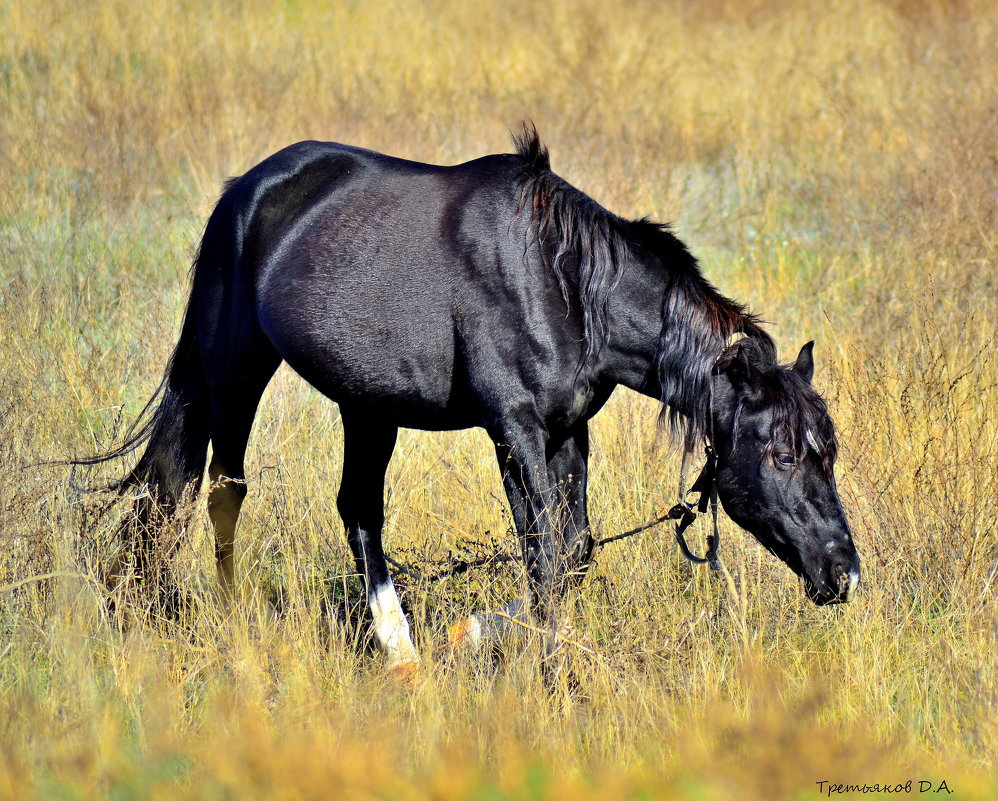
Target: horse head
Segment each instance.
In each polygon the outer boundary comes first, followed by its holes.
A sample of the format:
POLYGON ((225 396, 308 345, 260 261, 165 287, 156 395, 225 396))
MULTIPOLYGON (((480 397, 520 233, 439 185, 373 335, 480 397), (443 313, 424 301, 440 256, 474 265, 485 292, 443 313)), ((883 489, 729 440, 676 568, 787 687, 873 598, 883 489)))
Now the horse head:
POLYGON ((812 355, 813 341, 803 346, 793 366, 780 365, 753 338, 745 338, 728 347, 713 367, 711 415, 713 445, 717 456, 717 493, 727 514, 802 578, 808 597, 819 606, 849 601, 860 578, 860 561, 836 488, 833 469, 837 450, 834 428, 825 403, 811 385, 814 368, 812 355))

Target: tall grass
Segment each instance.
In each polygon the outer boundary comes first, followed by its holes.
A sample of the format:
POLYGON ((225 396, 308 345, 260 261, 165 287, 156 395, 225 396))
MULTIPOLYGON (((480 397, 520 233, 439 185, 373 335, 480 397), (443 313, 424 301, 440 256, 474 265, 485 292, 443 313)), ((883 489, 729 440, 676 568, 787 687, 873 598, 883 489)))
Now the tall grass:
MULTIPOLYGON (((995 342, 998 210, 998 20, 989 2, 674 2, 497 4, 479 9, 455 2, 46 3, 0 0, 0 798, 814 798, 822 780, 866 785, 945 780, 958 798, 994 798, 998 700, 995 658, 998 465, 995 342), (382 671, 357 613, 358 587, 332 502, 339 474, 341 432, 335 408, 283 369, 266 394, 249 452, 250 495, 237 535, 244 604, 227 619, 214 597, 214 570, 201 507, 195 505, 172 563, 191 605, 169 622, 138 601, 109 614, 95 572, 112 547, 113 515, 97 518, 80 484, 102 480, 35 463, 107 447, 151 394, 177 334, 191 255, 221 182, 292 140, 340 140, 428 161, 453 162, 508 148, 505 128, 531 116, 552 150, 555 169, 618 213, 672 219, 717 285, 762 312, 790 357, 805 339, 817 338, 818 378, 841 432, 840 487, 865 565, 861 593, 847 608, 811 608, 791 574, 728 522, 722 577, 689 573, 664 530, 607 547, 575 606, 572 662, 587 698, 543 692, 530 638, 498 657, 452 659, 444 646, 446 625, 519 594, 523 578, 512 568, 432 584, 400 579, 427 667, 418 688, 397 688, 382 671), (259 613, 261 594, 281 609, 276 622, 259 613)), ((389 474, 387 547, 408 560, 435 560, 479 542, 513 548, 497 473, 483 433, 404 434, 389 474)), ((621 391, 595 422, 591 514, 603 535, 631 527, 670 503, 679 462, 656 432, 654 403, 621 391)))

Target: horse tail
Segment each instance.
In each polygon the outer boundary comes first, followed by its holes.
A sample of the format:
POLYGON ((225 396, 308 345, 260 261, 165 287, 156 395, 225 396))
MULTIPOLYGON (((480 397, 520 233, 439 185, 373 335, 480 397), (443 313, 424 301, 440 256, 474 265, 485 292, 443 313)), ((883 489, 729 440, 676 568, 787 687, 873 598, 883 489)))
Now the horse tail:
POLYGON ((159 404, 149 418, 141 437, 147 440, 146 448, 135 466, 118 485, 119 490, 146 486, 149 492, 147 500, 158 506, 163 513, 172 514, 185 491, 196 490, 205 470, 210 431, 210 396, 198 342, 196 309, 193 291, 185 315, 180 338, 171 356, 159 390, 159 404))
POLYGON ((195 295, 193 290, 187 307, 179 340, 171 356, 159 386, 129 431, 123 443, 111 451, 92 457, 72 460, 74 464, 94 465, 125 457, 145 444, 145 449, 136 464, 125 477, 105 488, 122 495, 133 490, 141 491, 135 502, 131 521, 145 528, 154 523, 154 517, 167 517, 175 511, 185 492, 197 489, 205 469, 210 432, 210 395, 198 341, 195 295))

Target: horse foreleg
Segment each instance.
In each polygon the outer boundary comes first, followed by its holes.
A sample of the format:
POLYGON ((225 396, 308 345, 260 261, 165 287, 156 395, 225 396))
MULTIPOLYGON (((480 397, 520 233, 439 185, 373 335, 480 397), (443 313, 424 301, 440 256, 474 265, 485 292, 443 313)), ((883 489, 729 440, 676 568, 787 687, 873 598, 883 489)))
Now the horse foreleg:
POLYGON ((570 581, 574 584, 584 575, 590 564, 595 542, 590 530, 587 505, 587 491, 589 446, 588 425, 583 421, 556 447, 551 448, 548 459, 548 479, 556 494, 556 501, 564 542, 564 552, 570 581))
POLYGON ((522 436, 508 435, 496 445, 497 456, 512 514, 520 538, 522 553, 528 576, 530 608, 532 615, 545 631, 545 653, 549 659, 559 648, 563 626, 561 607, 566 588, 568 561, 564 546, 563 517, 558 508, 558 488, 552 485, 549 478, 547 451, 538 436, 532 436, 528 433, 522 436))
MULTIPOLYGON (((587 509, 588 426, 583 422, 558 444, 546 449, 548 490, 543 490, 552 498, 545 513, 554 532, 556 549, 559 555, 554 567, 565 571, 568 584, 575 584, 584 574, 591 560, 594 540, 590 531, 587 509)), ((452 645, 498 648, 528 621, 528 598, 519 598, 492 612, 472 615, 452 626, 449 633, 452 645)), ((526 500, 526 488, 518 484, 511 488, 510 500, 517 529, 522 532, 526 530, 530 513, 526 500)), ((509 469, 509 454, 496 449, 505 477, 509 469)))

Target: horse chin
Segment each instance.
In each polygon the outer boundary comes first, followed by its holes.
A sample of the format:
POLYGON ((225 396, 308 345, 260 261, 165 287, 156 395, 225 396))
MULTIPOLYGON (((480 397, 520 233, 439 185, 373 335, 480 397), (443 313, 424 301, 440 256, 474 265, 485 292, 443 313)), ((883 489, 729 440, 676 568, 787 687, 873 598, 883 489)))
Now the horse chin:
POLYGON ((817 606, 821 607, 842 604, 849 600, 841 596, 823 595, 818 593, 813 593, 809 591, 808 594, 809 599, 817 606))
POLYGON ((771 538, 763 538, 756 535, 761 544, 788 567, 803 583, 806 595, 811 602, 819 607, 830 606, 845 603, 852 599, 859 577, 858 572, 850 572, 848 587, 836 590, 823 586, 819 586, 809 575, 798 553, 792 549, 773 546, 771 538))
POLYGON ((785 541, 772 536, 763 537, 753 532, 762 545, 787 566, 802 582, 808 599, 817 606, 829 606, 845 603, 851 600, 859 579, 858 571, 851 571, 848 575, 848 584, 838 588, 832 588, 823 583, 819 584, 812 579, 800 553, 795 548, 786 546, 785 541))

